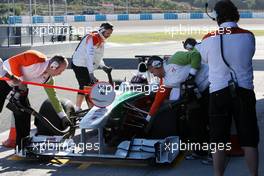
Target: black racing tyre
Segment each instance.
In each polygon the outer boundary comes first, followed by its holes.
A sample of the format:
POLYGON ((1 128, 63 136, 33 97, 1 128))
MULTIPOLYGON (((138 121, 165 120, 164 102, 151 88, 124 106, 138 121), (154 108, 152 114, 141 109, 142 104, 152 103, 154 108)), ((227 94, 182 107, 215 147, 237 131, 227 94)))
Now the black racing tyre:
MULTIPOLYGON (((54 126, 60 130, 64 130, 62 127, 61 120, 54 109, 49 99, 48 99, 44 101, 40 108, 39 113, 40 114, 50 121, 54 126)), ((40 123, 41 122, 37 119, 39 118, 35 118, 35 125, 37 128, 37 134, 40 135, 48 135, 50 136, 55 135, 50 129, 49 131, 49 127, 47 127, 40 123)), ((70 113, 74 112, 74 107, 73 103, 69 100, 65 99, 61 100, 60 101, 62 106, 64 110, 68 117, 70 117, 70 113)))

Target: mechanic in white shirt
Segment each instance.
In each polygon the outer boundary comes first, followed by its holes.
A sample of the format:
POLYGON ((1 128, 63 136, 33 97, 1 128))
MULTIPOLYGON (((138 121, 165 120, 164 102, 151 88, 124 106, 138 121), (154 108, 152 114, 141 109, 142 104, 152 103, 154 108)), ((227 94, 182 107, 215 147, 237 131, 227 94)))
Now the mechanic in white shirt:
MULTIPOLYGON (((253 32, 239 28, 237 24, 240 16, 236 6, 231 1, 223 0, 217 2, 214 8, 216 15, 216 20, 219 26, 219 30, 208 34, 203 38, 200 49, 200 53, 205 62, 208 62, 209 70, 210 94, 209 112, 210 122, 210 142, 219 144, 222 143, 226 144, 229 141, 232 118, 234 119, 240 145, 245 152, 245 156, 249 169, 251 175, 258 175, 258 151, 259 135, 256 112, 256 101, 253 83, 253 72, 252 61, 255 51, 255 38, 253 32)), ((225 161, 225 151, 218 149, 216 153, 213 153, 214 175, 220 176, 224 175, 225 161)))
MULTIPOLYGON (((29 81, 44 84, 44 83, 53 86, 55 82, 53 77, 60 75, 68 66, 68 62, 66 58, 62 56, 55 56, 48 60, 46 55, 38 51, 34 50, 28 50, 11 57, 3 62, 0 58, 0 77, 5 77, 11 79, 7 81, 0 79, 0 114, 3 109, 6 98, 11 91, 15 89, 21 94, 17 99, 22 105, 26 107, 30 107, 28 96, 28 89, 26 85, 22 84, 22 81, 29 81)), ((16 134, 16 144, 19 151, 22 147, 21 142, 22 139, 30 134, 30 119, 31 115, 26 112, 13 112, 15 120, 16 134)), ((53 88, 44 88, 54 109, 61 120, 61 124, 64 130, 68 126, 72 125, 71 121, 67 116, 61 105, 55 89, 53 88)), ((12 144, 3 143, 7 146, 12 146, 12 144)))
MULTIPOLYGON (((107 67, 103 61, 104 47, 105 40, 110 37, 113 31, 113 27, 114 26, 109 23, 102 23, 98 31, 97 31, 90 33, 83 37, 81 41, 77 47, 73 55, 72 60, 72 68, 79 84, 79 89, 82 90, 84 89, 84 86, 88 86, 93 84, 98 81, 95 77, 94 74, 94 70, 98 69, 99 67, 102 68, 105 72, 109 72, 113 69, 111 67, 107 67)), ((77 94, 76 103, 76 110, 80 110, 84 98, 85 98, 84 94, 80 93, 77 94)))
POLYGON ((180 97, 180 88, 181 84, 187 80, 196 84, 198 88, 200 93, 201 93, 207 89, 209 85, 208 78, 208 66, 205 64, 201 64, 201 56, 197 50, 194 50, 190 52, 186 52, 180 51, 175 53, 168 61, 164 63, 163 59, 157 56, 153 56, 149 58, 147 65, 149 72, 156 76, 160 78, 160 87, 156 94, 155 99, 151 107, 148 116, 145 118, 149 121, 157 112, 159 108, 165 99, 169 97, 170 100, 178 100, 180 97))

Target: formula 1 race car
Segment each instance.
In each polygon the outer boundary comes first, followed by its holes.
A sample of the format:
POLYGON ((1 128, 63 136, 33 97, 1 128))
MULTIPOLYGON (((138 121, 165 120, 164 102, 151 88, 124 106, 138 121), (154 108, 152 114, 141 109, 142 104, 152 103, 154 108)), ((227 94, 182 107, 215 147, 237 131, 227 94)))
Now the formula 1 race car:
MULTIPOLYGON (((192 103, 195 98, 194 92, 189 90, 183 85, 181 99, 176 101, 166 101, 149 123, 145 119, 156 94, 150 91, 152 84, 148 84, 147 90, 151 93, 132 91, 117 91, 117 96, 110 106, 100 108, 95 106, 90 109, 74 112, 74 105, 68 100, 62 100, 61 103, 65 111, 70 118, 74 125, 65 129, 63 129, 59 118, 48 100, 45 101, 38 112, 31 108, 22 106, 16 99, 11 97, 9 103, 12 110, 21 110, 29 113, 35 116, 35 123, 37 130, 35 134, 23 139, 22 144, 21 156, 28 158, 44 158, 48 159, 55 158, 68 158, 72 160, 101 160, 105 159, 118 160, 128 160, 149 161, 162 164, 169 164, 173 162, 179 154, 179 148, 173 148, 179 145, 180 139, 184 139, 185 135, 185 124, 188 117, 188 110, 191 109, 199 108, 196 103, 192 103)), ((140 72, 145 71, 144 66, 147 57, 139 61, 139 66, 140 72)), ((130 83, 131 86, 146 86, 145 79, 142 83, 130 83)))

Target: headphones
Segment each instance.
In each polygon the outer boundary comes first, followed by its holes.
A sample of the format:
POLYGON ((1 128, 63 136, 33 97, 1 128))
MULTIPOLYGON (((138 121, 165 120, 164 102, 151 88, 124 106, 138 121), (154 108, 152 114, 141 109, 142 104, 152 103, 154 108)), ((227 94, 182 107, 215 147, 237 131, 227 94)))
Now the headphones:
POLYGON ((101 34, 105 32, 107 30, 103 27, 100 27, 98 30, 98 32, 102 33, 101 34))
POLYGON ((104 35, 103 34, 106 30, 110 29, 113 30, 113 25, 107 22, 105 23, 103 23, 101 24, 99 29, 98 30, 99 35, 104 39, 105 39, 104 35))
POLYGON ((105 33, 104 32, 109 29, 113 30, 113 25, 107 22, 105 23, 103 23, 101 24, 99 29, 97 30, 101 33, 105 33))
POLYGON ((185 47, 185 49, 187 49, 191 50, 195 47, 193 46, 188 43, 185 47))
POLYGON ((222 18, 226 19, 227 17, 225 13, 225 12, 221 11, 224 9, 228 11, 230 11, 232 17, 231 17, 234 21, 238 21, 239 19, 239 13, 236 6, 234 5, 232 1, 222 0, 221 0, 216 3, 213 11, 211 16, 208 12, 208 3, 205 4, 205 12, 209 18, 213 20, 218 22, 222 20, 221 18, 222 18))
POLYGON ((58 69, 61 64, 63 63, 67 64, 65 65, 68 66, 68 62, 66 58, 64 56, 58 55, 53 56, 50 60, 49 59, 50 64, 49 68, 52 70, 54 70, 58 69))
POLYGON ((195 46, 197 43, 197 41, 193 38, 187 38, 186 40, 182 42, 184 49, 188 50, 192 50, 195 46))
POLYGON ((147 67, 145 63, 146 62, 143 62, 139 63, 138 67, 138 71, 142 73, 146 72, 147 71, 147 67))
POLYGON ((152 67, 157 69, 162 67, 163 65, 163 60, 158 56, 151 56, 148 60, 147 64, 148 68, 149 66, 153 66, 152 67))
POLYGON ((60 65, 57 61, 53 61, 50 65, 50 69, 55 70, 60 67, 58 66, 60 65))
POLYGON ((212 17, 208 12, 208 3, 206 3, 205 6, 205 12, 209 18, 213 20, 214 21, 216 21, 218 15, 214 10, 213 12, 215 17, 212 17))
POLYGON ((101 30, 101 27, 98 31, 98 33, 103 40, 107 40, 106 39, 103 34, 103 33, 105 30, 103 27, 101 30), (102 33, 102 31, 103 31, 103 32, 102 33))
POLYGON ((98 30, 99 32, 103 33, 107 30, 103 27, 100 27, 98 30))
POLYGON ((157 60, 156 60, 152 62, 152 67, 157 68, 161 68, 162 64, 163 63, 157 60))

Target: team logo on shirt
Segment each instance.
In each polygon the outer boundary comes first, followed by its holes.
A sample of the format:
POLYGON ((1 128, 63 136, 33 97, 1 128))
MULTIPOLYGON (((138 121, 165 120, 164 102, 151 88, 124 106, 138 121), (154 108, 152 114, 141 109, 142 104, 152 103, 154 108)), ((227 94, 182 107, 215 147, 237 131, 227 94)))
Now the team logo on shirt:
POLYGON ((170 72, 176 72, 176 68, 174 67, 173 66, 170 70, 170 72))

